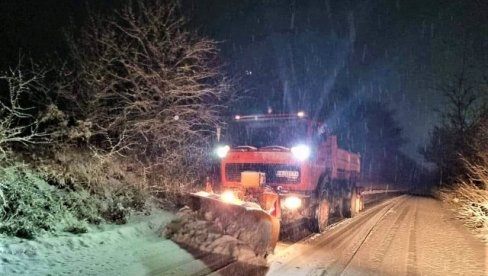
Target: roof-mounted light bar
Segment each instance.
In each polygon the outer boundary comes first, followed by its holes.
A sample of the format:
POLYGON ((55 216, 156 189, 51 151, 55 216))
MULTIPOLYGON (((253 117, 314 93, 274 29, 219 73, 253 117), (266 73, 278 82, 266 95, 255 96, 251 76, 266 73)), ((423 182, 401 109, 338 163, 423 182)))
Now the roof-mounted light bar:
POLYGON ((283 119, 300 119, 308 117, 304 111, 300 111, 294 114, 268 114, 248 115, 235 115, 234 118, 237 121, 251 121, 262 120, 283 119))

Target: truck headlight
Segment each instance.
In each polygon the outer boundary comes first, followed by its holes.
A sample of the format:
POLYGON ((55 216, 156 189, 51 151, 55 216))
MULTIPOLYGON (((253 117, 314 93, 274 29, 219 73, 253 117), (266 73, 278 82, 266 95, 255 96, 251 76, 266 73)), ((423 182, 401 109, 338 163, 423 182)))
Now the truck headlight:
POLYGON ((291 148, 291 151, 292 153, 298 160, 303 161, 307 159, 310 155, 311 151, 309 146, 305 145, 299 145, 291 148))
POLYGON ((236 201, 236 197, 233 191, 226 191, 221 194, 221 200, 227 203, 232 203, 236 201))
POLYGON ((301 199, 295 196, 290 196, 286 198, 284 202, 284 206, 285 208, 291 210, 295 210, 302 206, 300 205, 302 204, 301 199))
POLYGON ((227 145, 223 146, 218 146, 215 150, 216 155, 220 158, 225 158, 227 155, 230 149, 231 148, 227 145))

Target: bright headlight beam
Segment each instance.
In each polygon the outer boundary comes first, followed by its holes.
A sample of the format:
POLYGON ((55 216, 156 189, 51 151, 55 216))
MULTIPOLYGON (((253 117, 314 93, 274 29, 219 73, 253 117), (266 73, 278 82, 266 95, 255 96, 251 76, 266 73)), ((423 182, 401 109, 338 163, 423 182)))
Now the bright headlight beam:
POLYGON ((220 158, 225 158, 227 155, 230 149, 231 148, 227 145, 223 146, 218 146, 215 151, 217 156, 220 158))
POLYGON ((295 196, 289 196, 291 197, 287 197, 284 202, 284 207, 290 210, 294 210, 299 208, 301 205, 301 199, 295 196))
POLYGON ((291 150, 292 153, 298 160, 303 161, 307 159, 310 155, 311 151, 309 146, 305 145, 297 145, 299 146, 292 147, 291 150))
POLYGON ((236 201, 236 198, 233 192, 231 191, 226 191, 221 194, 221 200, 227 203, 232 203, 236 201))

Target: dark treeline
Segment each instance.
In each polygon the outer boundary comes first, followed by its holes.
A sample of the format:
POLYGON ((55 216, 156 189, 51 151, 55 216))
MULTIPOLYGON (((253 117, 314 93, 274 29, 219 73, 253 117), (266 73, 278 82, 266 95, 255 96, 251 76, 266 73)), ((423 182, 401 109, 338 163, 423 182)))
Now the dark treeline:
MULTIPOLYGON (((363 153, 367 172, 375 168, 381 172, 380 165, 366 165, 382 155, 401 160, 412 158, 419 164, 423 158, 416 152, 418 147, 426 148, 429 143, 429 132, 440 120, 434 109, 442 109, 443 93, 430 88, 460 72, 462 56, 472 68, 471 72, 480 72, 488 62, 487 44, 488 30, 488 8, 486 2, 474 0, 450 2, 440 1, 378 1, 365 3, 361 1, 342 1, 294 0, 278 1, 236 0, 181 0, 178 8, 186 15, 192 29, 219 41, 220 58, 226 65, 226 72, 237 79, 245 93, 241 94, 242 102, 234 107, 235 112, 251 113, 265 111, 269 105, 276 111, 295 111, 302 108, 318 119, 331 122, 339 120, 343 123, 336 130, 344 140, 343 145, 363 153), (346 111, 352 112, 364 109, 371 102, 377 103, 386 113, 371 114, 371 118, 380 115, 394 127, 402 130, 394 148, 388 147, 390 138, 373 131, 367 133, 375 138, 383 136, 384 140, 368 144, 370 139, 361 137, 362 130, 356 127, 356 120, 367 121, 368 118, 349 116, 346 111), (375 148, 382 144, 391 151, 382 154, 375 148)), ((0 19, 0 34, 2 38, 0 64, 2 70, 17 63, 20 54, 37 61, 57 59, 65 60, 69 53, 64 37, 65 32, 78 36, 81 25, 87 22, 89 11, 105 14, 126 2, 121 0, 101 1, 69 1, 51 0, 34 2, 24 1, 1 1, 0 8, 3 15, 0 19)), ((415 169, 400 169, 402 175, 419 170, 415 169)), ((383 122, 371 129, 381 131, 385 127, 383 122)), ((392 176, 384 176, 394 180, 398 175, 392 176)), ((409 165, 411 161, 397 161, 409 165)))
POLYGON ((216 124, 221 124, 220 113, 232 96, 231 85, 219 66, 217 42, 200 36, 188 29, 175 1, 149 0, 129 3, 107 15, 91 12, 91 17, 77 30, 72 29, 61 39, 66 56, 36 60, 34 54, 14 59, 7 70, 0 73, 0 158, 0 233, 25 238, 32 238, 45 232, 67 231, 80 234, 89 230, 88 223, 97 224, 102 222, 125 223, 132 212, 149 212, 155 195, 168 204, 175 202, 177 196, 203 184, 216 124))

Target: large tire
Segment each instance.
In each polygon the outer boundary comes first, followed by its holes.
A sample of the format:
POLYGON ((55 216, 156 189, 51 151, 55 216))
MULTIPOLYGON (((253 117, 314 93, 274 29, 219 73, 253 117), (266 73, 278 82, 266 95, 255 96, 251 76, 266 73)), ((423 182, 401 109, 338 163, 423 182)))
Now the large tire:
POLYGON ((364 209, 364 204, 362 200, 362 197, 358 196, 357 195, 356 202, 358 210, 358 213, 364 209))
POLYGON ((352 187, 350 195, 350 197, 344 199, 344 211, 345 217, 350 218, 356 216, 359 212, 361 208, 359 198, 355 187, 352 187))
POLYGON ((341 219, 347 217, 348 217, 348 213, 349 207, 348 208, 349 203, 342 197, 340 197, 335 200, 337 205, 336 210, 337 210, 335 214, 341 219))
POLYGON ((324 199, 315 207, 314 213, 314 217, 310 219, 312 220, 312 221, 310 230, 313 232, 320 233, 324 231, 328 225, 329 217, 330 210, 328 201, 324 199))
POLYGON ((352 217, 356 216, 359 212, 361 208, 360 203, 360 198, 357 194, 357 193, 354 188, 352 193, 350 201, 351 201, 351 217, 352 217))

